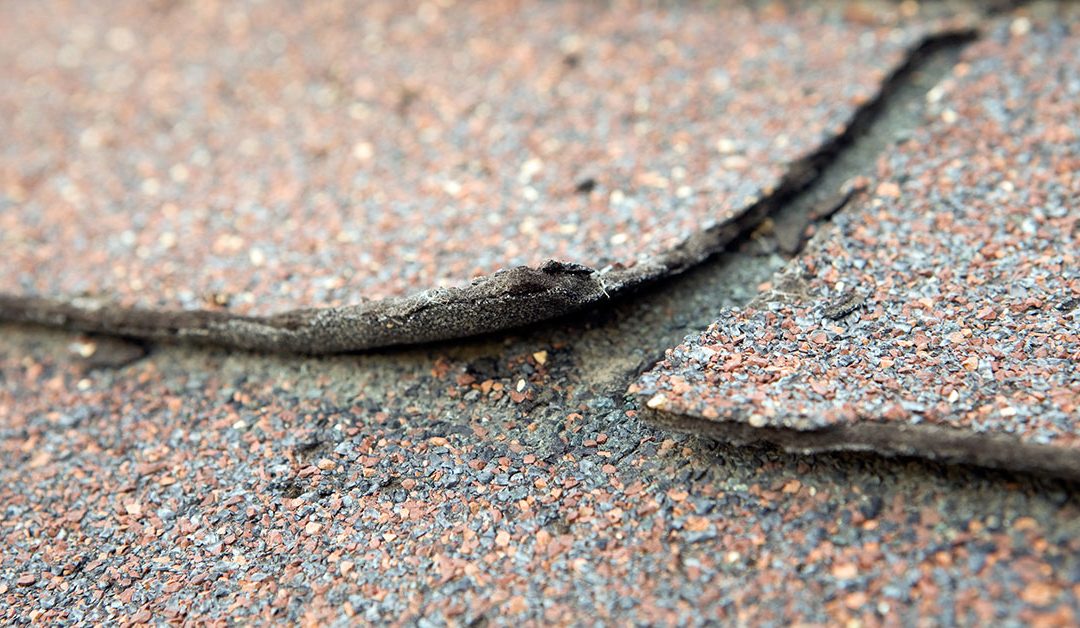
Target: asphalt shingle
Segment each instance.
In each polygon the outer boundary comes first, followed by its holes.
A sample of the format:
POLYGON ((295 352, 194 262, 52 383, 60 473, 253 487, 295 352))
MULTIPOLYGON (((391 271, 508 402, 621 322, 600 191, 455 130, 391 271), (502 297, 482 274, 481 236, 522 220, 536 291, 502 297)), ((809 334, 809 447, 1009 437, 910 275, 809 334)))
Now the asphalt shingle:
POLYGON ((689 338, 632 388, 655 410, 655 421, 739 440, 774 440, 798 450, 865 449, 948 458, 1080 477, 1080 261, 1077 257, 1080 190, 1080 37, 1075 21, 1034 25, 1025 17, 1002 23, 993 34, 967 49, 951 76, 928 94, 932 112, 925 126, 880 160, 873 189, 818 234, 807 252, 777 277, 770 289, 747 308, 725 311, 704 334, 689 338))
POLYGON ((924 38, 962 27, 967 18, 931 18, 906 5, 738 6, 700 2, 666 5, 539 2, 417 3, 365 2, 346 11, 334 2, 171 3, 65 2, 0 6, 0 238, 7 265, 0 277, 0 317, 140 335, 184 335, 263 348, 340 350, 477 333, 547 318, 694 263, 736 235, 728 225, 759 200, 804 175, 793 164, 828 146, 924 38), (237 318, 297 311, 296 315, 254 323, 237 318), (527 264, 533 271, 491 274, 527 264))

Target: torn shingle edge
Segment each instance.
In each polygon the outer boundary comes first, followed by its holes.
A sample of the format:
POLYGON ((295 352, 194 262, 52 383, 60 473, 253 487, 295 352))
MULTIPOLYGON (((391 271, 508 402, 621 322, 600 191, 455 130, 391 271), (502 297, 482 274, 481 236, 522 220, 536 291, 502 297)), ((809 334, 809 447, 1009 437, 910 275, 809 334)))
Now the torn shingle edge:
POLYGON ((737 445, 768 443, 794 454, 816 454, 832 452, 872 452, 879 455, 921 457, 949 463, 973 463, 983 466, 1080 481, 1080 458, 1071 450, 1050 445, 1019 441, 1011 436, 980 433, 937 425, 874 423, 872 417, 861 423, 834 425, 805 431, 792 428, 772 427, 757 427, 743 422, 706 420, 689 415, 674 414, 646 408, 643 419, 655 426, 714 439, 737 445))
POLYGON ((855 110, 842 132, 820 146, 816 151, 788 165, 784 176, 772 193, 744 208, 734 219, 703 229, 662 254, 635 265, 600 271, 578 264, 550 260, 537 268, 519 267, 481 277, 460 288, 433 289, 405 297, 394 297, 351 306, 299 309, 268 316, 246 316, 210 310, 171 311, 121 307, 99 299, 60 299, 0 293, 0 320, 154 340, 192 342, 256 350, 311 354, 328 354, 465 337, 514 328, 558 317, 632 292, 665 277, 682 273, 754 230, 761 221, 811 183, 844 147, 874 120, 883 103, 927 59, 935 53, 973 40, 977 33, 973 28, 938 32, 924 38, 887 77, 875 97, 855 110))

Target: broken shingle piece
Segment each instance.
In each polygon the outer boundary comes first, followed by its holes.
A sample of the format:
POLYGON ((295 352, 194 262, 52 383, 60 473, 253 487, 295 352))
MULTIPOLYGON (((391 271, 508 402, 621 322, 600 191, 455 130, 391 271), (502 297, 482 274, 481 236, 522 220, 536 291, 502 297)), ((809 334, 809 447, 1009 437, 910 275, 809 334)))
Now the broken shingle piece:
POLYGON ((739 441, 770 439, 795 450, 870 449, 1080 477, 1080 310, 1063 306, 1080 296, 1080 210, 1080 28, 1059 23, 1040 29, 1000 27, 992 36, 968 49, 950 77, 929 93, 932 120, 879 163, 880 183, 814 239, 807 253, 776 279, 784 295, 805 295, 783 303, 764 294, 750 309, 725 312, 705 333, 668 352, 667 359, 633 386, 659 423, 739 441))
POLYGON ((266 348, 330 351, 465 335, 546 319, 699 261, 735 235, 726 225, 798 174, 792 164, 829 146, 923 40, 967 21, 916 16, 889 4, 856 10, 832 4, 796 9, 686 4, 508 3, 421 4, 393 1, 366 2, 345 13, 335 3, 252 2, 219 7, 180 3, 46 3, 0 9, 0 228, 6 270, 0 274, 0 317, 146 336, 169 335, 266 348), (491 274, 522 265, 538 268, 551 258, 613 272, 603 278, 526 276, 542 290, 520 294, 521 281, 491 274), (289 312, 284 320, 243 320, 289 312), (165 316, 175 311, 200 312, 198 317, 165 316))

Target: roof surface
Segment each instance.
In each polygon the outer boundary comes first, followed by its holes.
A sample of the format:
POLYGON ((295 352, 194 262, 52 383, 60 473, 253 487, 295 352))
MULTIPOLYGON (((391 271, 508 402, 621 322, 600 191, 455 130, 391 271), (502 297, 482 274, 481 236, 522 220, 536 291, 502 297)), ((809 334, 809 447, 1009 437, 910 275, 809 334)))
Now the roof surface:
POLYGON ((820 232, 807 252, 776 278, 773 288, 748 308, 728 311, 703 334, 674 349, 655 371, 645 375, 636 388, 665 421, 737 423, 745 438, 777 435, 799 448, 799 437, 785 432, 806 432, 805 448, 866 447, 868 440, 890 441, 898 451, 1036 468, 1080 478, 1080 271, 1077 203, 1080 197, 1080 33, 1073 24, 1053 23, 1029 30, 1005 24, 966 51, 950 77, 929 93, 932 120, 879 161, 877 186, 820 232))
MULTIPOLYGON (((1076 10, 1043 4, 979 18, 980 41, 967 49, 964 29, 976 18, 949 3, 745 9, 713 3, 558 3, 218 3, 1 5, 0 56, 17 62, 0 66, 0 129, 23 129, 0 147, 0 237, 16 263, 0 272, 19 292, 0 291, 0 316, 62 328, 0 323, 0 624, 302 623, 499 624, 1071 625, 1080 617, 1080 485, 1060 461, 1075 465, 1075 317, 1063 292, 1075 292, 1075 104, 1076 10), (702 330, 719 319, 758 334, 778 366, 817 345, 818 324, 827 342, 878 360, 878 376, 896 377, 928 409, 958 393, 951 407, 990 407, 988 427, 961 414, 922 419, 891 415, 886 432, 840 430, 872 423, 814 397, 824 381, 839 399, 882 408, 882 388, 846 389, 834 375, 848 357, 819 348, 802 360, 817 376, 778 396, 792 404, 780 429, 717 421, 705 414, 761 383, 733 384, 718 377, 707 351, 742 357, 746 345, 701 346, 702 330), (653 257, 603 274, 570 262, 498 273, 464 288, 256 319, 236 315, 351 298, 352 284, 319 284, 354 264, 337 254, 385 255, 383 286, 439 285, 426 257, 465 255, 433 244, 424 224, 446 218, 428 207, 473 211, 484 196, 502 209, 483 215, 536 220, 537 233, 463 221, 445 242, 473 251, 458 281, 517 245, 524 256, 581 245, 601 262, 653 257), (698 205, 698 195, 680 199, 673 169, 722 184, 741 156, 738 136, 760 151, 741 172, 752 187, 777 188, 754 208, 698 205), (399 196, 389 228, 344 236, 347 202, 361 185, 399 196), (459 335, 535 322, 497 335, 319 358, 239 351, 236 346, 322 352, 459 335), (180 315, 156 308, 188 306, 168 275, 217 274, 191 304, 214 309, 180 315), (578 236, 518 204, 529 187, 546 208, 580 211, 578 236), (243 213, 228 250, 179 264, 188 249, 213 248, 227 210, 243 213), (543 151, 552 136, 564 144, 524 181, 518 151, 543 151), (128 279, 135 265, 147 283, 106 289, 104 301, 63 292, 128 279), (630 151, 579 169, 597 137, 630 151), (507 168, 473 169, 469 155, 506 149, 507 168), (980 363, 951 372, 951 333, 980 363), (471 96, 498 99, 507 107, 470 109, 463 129, 454 118, 471 96), (416 248, 417 260, 363 247, 364 240, 416 248), (641 385, 664 386, 664 403, 683 403, 684 414, 665 413, 641 385), (699 164, 675 148, 685 131, 687 145, 715 149, 699 164), (513 83, 465 81, 491 67, 503 68, 513 83), (280 242, 316 241, 323 228, 334 244, 288 251, 280 242), (913 268, 930 262, 949 271, 933 283, 913 268), (815 230, 819 236, 794 264, 787 257, 815 230), (56 262, 19 238, 32 229, 56 262), (106 247, 81 241, 80 226, 105 236, 106 247), (171 246, 158 228, 186 220, 171 246), (866 452, 800 453, 854 443, 866 452), (304 219, 281 226, 269 217, 294 210, 304 219), (772 144, 770 132, 791 127, 788 146, 772 144), (694 232, 682 247, 663 249, 686 228, 694 232), (77 333, 89 327, 144 339, 77 333), (359 67, 372 67, 374 86, 356 78, 359 67), (447 176, 440 158, 467 162, 447 176), (788 424, 827 434, 817 442, 788 424), (288 279, 283 264, 312 271, 288 279), (885 337, 882 320, 904 330, 885 337), (931 31, 933 45, 909 48, 931 31), (819 153, 792 166, 801 149, 819 153), (537 324, 586 303, 576 314, 537 324), (944 386, 926 386, 928 368, 944 386)), ((854 361, 844 375, 866 377, 854 361)))

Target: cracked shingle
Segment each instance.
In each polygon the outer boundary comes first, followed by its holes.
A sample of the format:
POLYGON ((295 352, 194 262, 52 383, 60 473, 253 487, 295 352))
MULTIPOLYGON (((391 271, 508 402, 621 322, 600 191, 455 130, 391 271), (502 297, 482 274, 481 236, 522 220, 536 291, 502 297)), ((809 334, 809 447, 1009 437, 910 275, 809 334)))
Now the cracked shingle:
POLYGON ((788 165, 815 152, 837 136, 924 37, 950 27, 889 5, 857 9, 830 4, 800 9, 685 4, 459 3, 368 2, 344 14, 331 3, 229 5, 97 3, 9 5, 1 20, 0 128, 6 140, 0 150, 0 233, 8 267, 0 277, 0 316, 148 336, 185 327, 172 317, 113 315, 110 307, 211 312, 190 335, 263 348, 284 343, 241 321, 223 333, 206 328, 235 316, 276 314, 297 309, 357 306, 339 316, 289 318, 333 337, 324 344, 341 349, 468 334, 547 318, 601 298, 615 288, 693 264, 734 236, 702 231, 728 222, 783 185, 788 165), (470 280, 522 264, 538 267, 549 258, 615 271, 608 279, 576 283, 534 303, 512 295, 516 282, 486 283, 505 300, 440 292, 404 306, 378 304, 431 289, 468 286, 470 280), (441 312, 439 321, 412 316, 420 308, 441 312))

